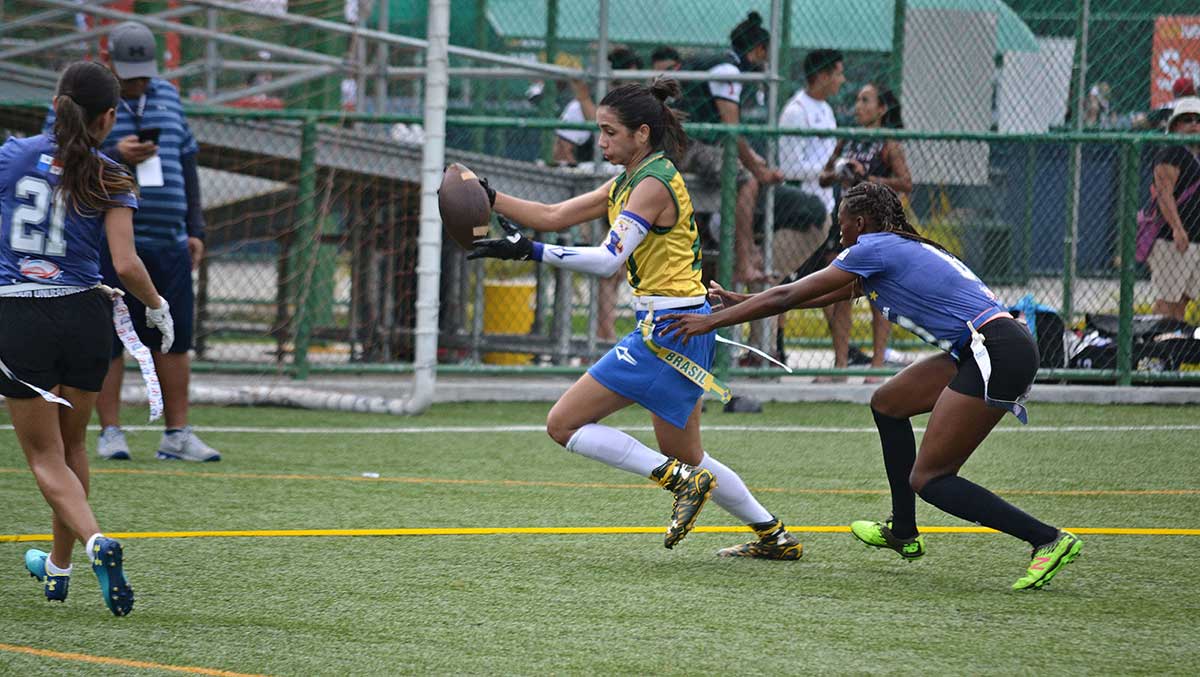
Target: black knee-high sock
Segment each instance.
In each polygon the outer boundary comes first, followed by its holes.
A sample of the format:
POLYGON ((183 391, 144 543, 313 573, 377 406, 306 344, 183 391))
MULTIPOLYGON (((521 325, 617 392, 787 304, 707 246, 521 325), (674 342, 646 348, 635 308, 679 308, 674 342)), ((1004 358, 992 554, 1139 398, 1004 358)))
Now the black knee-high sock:
POLYGON ((891 491, 893 524, 892 531, 898 538, 910 538, 916 535, 915 508, 915 495, 910 485, 909 477, 913 468, 916 451, 915 440, 910 420, 895 418, 885 415, 872 408, 872 413, 880 435, 885 467, 891 491))
POLYGON ((1053 541, 1058 535, 1057 529, 1032 517, 988 490, 956 475, 944 475, 928 482, 919 493, 922 499, 944 511, 965 520, 986 526, 1021 539, 1037 547, 1053 541))

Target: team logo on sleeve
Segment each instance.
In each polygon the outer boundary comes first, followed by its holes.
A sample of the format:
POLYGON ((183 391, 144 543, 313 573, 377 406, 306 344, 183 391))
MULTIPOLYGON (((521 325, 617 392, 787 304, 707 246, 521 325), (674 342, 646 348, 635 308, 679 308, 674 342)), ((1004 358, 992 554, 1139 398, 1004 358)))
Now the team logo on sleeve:
POLYGON ((623 244, 620 235, 614 230, 609 231, 609 241, 606 245, 606 248, 615 256, 623 252, 623 244))
POLYGON ((21 259, 19 262, 20 273, 27 278, 40 281, 52 281, 58 279, 62 274, 61 268, 56 264, 50 261, 36 259, 32 259, 27 257, 21 259))
POLYGON ((63 168, 56 160, 53 156, 46 154, 41 154, 38 162, 36 166, 37 171, 46 172, 53 175, 62 175, 63 168))

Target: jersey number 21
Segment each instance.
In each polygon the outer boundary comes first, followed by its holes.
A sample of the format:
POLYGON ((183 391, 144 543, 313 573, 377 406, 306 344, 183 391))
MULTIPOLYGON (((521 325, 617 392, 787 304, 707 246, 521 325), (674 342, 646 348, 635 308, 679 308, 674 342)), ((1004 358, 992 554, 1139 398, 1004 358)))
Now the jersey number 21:
POLYGON ((60 196, 53 196, 53 205, 51 206, 53 190, 45 180, 37 177, 25 176, 16 183, 15 192, 16 198, 32 200, 33 204, 22 204, 13 212, 10 236, 10 246, 15 251, 44 256, 61 257, 66 254, 66 243, 64 231, 65 211, 65 204, 60 196), (49 212, 49 226, 46 232, 28 227, 41 225, 45 223, 49 212))

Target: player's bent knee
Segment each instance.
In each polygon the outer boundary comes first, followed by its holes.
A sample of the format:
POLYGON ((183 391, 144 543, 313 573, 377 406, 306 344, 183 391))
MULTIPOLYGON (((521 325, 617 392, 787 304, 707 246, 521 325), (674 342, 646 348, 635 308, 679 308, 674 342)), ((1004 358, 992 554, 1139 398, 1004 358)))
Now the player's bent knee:
POLYGON ((908 418, 907 414, 904 410, 903 401, 901 394, 898 389, 890 388, 885 384, 876 390, 872 395, 870 401, 870 405, 871 409, 880 414, 893 418, 908 418))
POLYGON ((546 428, 547 434, 557 443, 561 446, 566 447, 569 441, 578 428, 573 426, 561 417, 555 415, 553 409, 547 419, 546 428))

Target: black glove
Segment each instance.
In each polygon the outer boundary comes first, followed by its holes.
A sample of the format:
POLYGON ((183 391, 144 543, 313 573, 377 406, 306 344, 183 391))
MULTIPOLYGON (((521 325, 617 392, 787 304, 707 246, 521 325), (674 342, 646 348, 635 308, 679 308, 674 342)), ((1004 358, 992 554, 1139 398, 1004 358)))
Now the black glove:
POLYGON ((497 214, 497 220, 506 233, 505 238, 480 240, 475 243, 473 251, 466 256, 468 260, 483 258, 491 258, 507 260, 529 260, 532 256, 534 248, 534 243, 523 235, 518 228, 504 217, 497 214))
POLYGON ((489 201, 490 206, 494 208, 494 204, 496 199, 496 193, 495 189, 491 188, 486 178, 480 178, 479 181, 486 193, 489 201))

